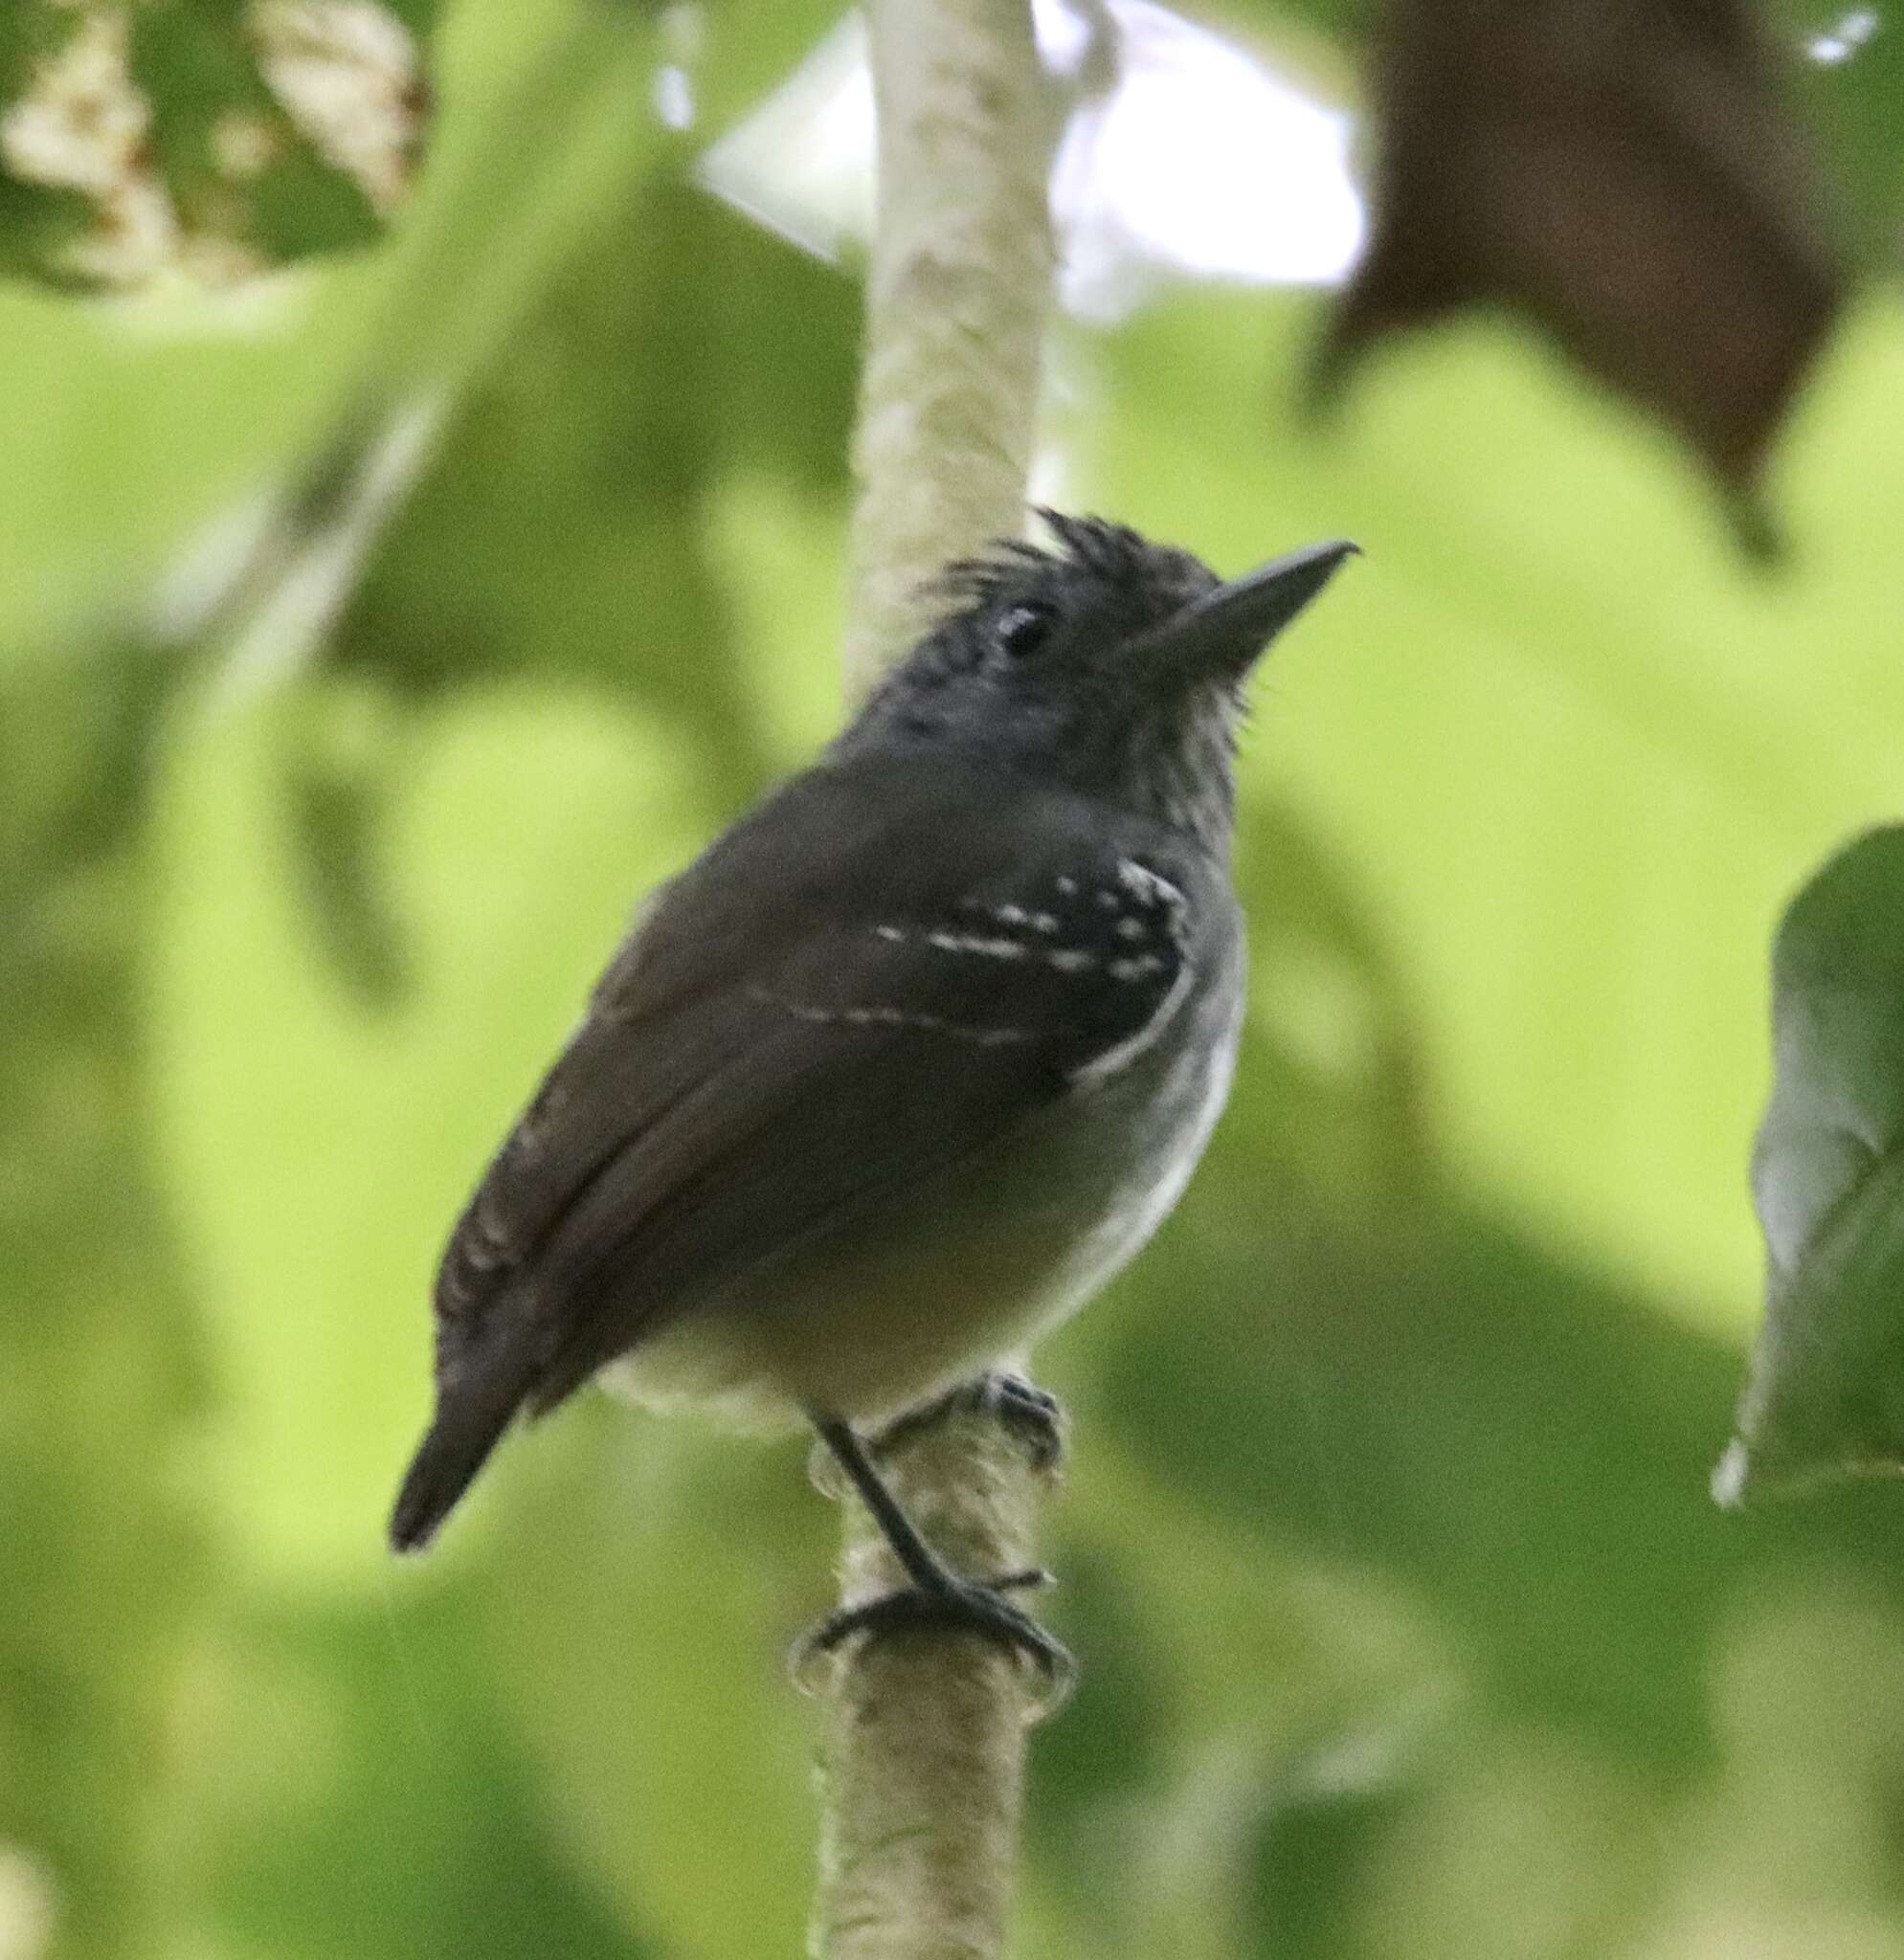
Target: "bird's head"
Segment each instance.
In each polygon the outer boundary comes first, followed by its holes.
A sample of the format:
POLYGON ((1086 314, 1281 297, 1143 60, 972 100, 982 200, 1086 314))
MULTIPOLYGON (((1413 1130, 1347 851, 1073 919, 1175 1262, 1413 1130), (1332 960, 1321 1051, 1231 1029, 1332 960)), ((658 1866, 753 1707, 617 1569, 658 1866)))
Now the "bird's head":
POLYGON ((1001 542, 987 557, 949 567, 934 588, 946 610, 938 624, 883 680, 837 746, 840 753, 894 746, 957 750, 982 757, 1005 771, 1074 790, 1221 840, 1227 834, 1232 801, 1231 758, 1248 673, 1273 637, 1321 589, 1355 546, 1338 541, 1300 551, 1226 584, 1190 552, 1151 542, 1122 524, 1041 511, 1052 543, 1001 542))

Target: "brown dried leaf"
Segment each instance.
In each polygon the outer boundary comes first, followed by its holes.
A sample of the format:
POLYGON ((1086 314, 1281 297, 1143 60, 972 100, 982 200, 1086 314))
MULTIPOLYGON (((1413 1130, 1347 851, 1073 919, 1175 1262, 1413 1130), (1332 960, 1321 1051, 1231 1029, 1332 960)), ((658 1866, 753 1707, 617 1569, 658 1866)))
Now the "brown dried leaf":
POLYGON ((1372 242, 1321 346, 1314 387, 1327 399, 1372 341, 1465 307, 1497 303, 1536 321, 1579 365, 1676 433, 1703 457, 1730 500, 1747 547, 1769 551, 1775 542, 1755 492, 1768 445, 1842 301, 1844 278, 1808 141, 1781 97, 1773 55, 1741 0, 1392 0, 1378 45, 1373 85, 1379 142, 1372 242))

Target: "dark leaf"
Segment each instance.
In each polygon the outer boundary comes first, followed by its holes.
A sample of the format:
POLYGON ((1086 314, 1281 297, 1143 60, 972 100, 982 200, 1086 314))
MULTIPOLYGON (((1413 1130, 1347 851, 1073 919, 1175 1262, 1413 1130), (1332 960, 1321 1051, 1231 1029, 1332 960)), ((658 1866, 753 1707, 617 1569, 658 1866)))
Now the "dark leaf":
POLYGON ((1393 0, 1377 47, 1373 83, 1379 145, 1372 243, 1325 334, 1314 385, 1326 399, 1372 342, 1469 307, 1499 305, 1536 322, 1573 359, 1691 445, 1716 477, 1746 548, 1765 554, 1778 543, 1757 487, 1769 444, 1839 309, 1844 283, 1823 185, 1779 85, 1776 61, 1742 0, 1620 0, 1587 8, 1560 0, 1504 7, 1488 0, 1393 0))

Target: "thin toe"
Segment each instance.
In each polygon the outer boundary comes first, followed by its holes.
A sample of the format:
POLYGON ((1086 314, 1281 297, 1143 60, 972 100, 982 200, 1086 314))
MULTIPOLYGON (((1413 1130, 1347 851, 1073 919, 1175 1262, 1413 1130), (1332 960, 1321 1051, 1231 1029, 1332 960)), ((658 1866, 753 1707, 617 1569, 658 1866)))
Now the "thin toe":
POLYGON ((1027 1568, 998 1576, 987 1582, 988 1589, 995 1592, 1019 1590, 1032 1590, 1055 1584, 1055 1576, 1045 1568, 1027 1568))
POLYGON ((1063 1411, 1058 1399, 1019 1375, 996 1372, 984 1378, 981 1388, 986 1404, 1004 1425, 1028 1445, 1035 1466, 1041 1470, 1052 1468, 1063 1457, 1064 1441, 1063 1411))
POLYGON ((933 1401, 899 1416, 873 1439, 873 1448, 882 1458, 900 1448, 950 1408, 969 1408, 992 1417, 1027 1446, 1035 1469, 1049 1470, 1064 1457, 1064 1424, 1062 1406, 1056 1398, 1019 1375, 995 1370, 963 1383, 933 1401))
POLYGON ((1001 1596, 1001 1589, 1017 1590, 1048 1582, 1049 1574, 1033 1568, 983 1585, 963 1585, 946 1594, 914 1587, 889 1592, 863 1604, 837 1612, 814 1629, 801 1644, 801 1655, 832 1651, 854 1634, 885 1635, 911 1630, 970 1630, 1003 1644, 1037 1666, 1048 1682, 1067 1692, 1076 1665, 1067 1649, 1038 1623, 1001 1596))

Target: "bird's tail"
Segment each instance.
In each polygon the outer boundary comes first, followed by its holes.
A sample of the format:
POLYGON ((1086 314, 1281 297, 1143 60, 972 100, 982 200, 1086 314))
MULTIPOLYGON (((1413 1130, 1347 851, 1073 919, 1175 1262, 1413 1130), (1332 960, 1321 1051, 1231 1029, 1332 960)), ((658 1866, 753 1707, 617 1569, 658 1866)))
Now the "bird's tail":
POLYGON ((503 1437, 521 1405, 526 1388, 518 1370, 511 1369, 457 1380, 440 1388, 435 1416, 405 1475, 390 1521, 390 1541, 393 1549, 402 1552, 423 1549, 458 1503, 503 1437))

